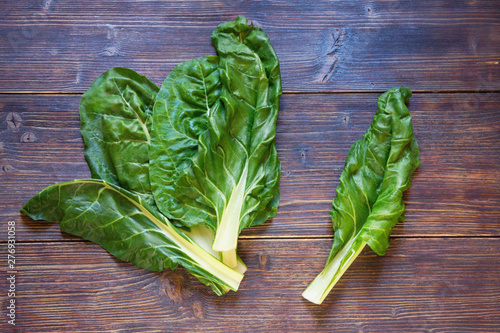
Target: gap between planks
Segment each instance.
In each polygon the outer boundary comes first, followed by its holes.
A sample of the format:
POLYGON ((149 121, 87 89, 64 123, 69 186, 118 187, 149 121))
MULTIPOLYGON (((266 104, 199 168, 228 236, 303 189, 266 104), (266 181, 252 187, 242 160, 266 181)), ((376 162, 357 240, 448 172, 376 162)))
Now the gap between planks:
MULTIPOLYGON (((283 95, 329 95, 352 94, 382 94, 388 90, 346 90, 324 91, 295 91, 291 90, 282 92, 283 95)), ((83 95, 84 92, 72 92, 50 91, 0 91, 0 95, 29 95, 54 96, 79 95, 83 95)), ((463 94, 478 93, 482 94, 495 93, 500 93, 500 90, 425 90, 417 89, 412 91, 413 94, 463 94)))
MULTIPOLYGON (((240 236, 239 240, 266 241, 272 240, 281 241, 287 241, 294 240, 301 241, 324 240, 332 240, 334 236, 322 236, 308 235, 306 236, 240 236)), ((457 235, 432 235, 396 236, 390 235, 390 239, 472 239, 500 239, 500 236, 492 235, 477 235, 473 236, 457 235)), ((27 240, 29 241, 16 240, 16 243, 21 244, 52 243, 76 243, 74 242, 95 243, 81 238, 74 238, 76 239, 54 240, 27 240)), ((7 241, 0 240, 0 244, 5 244, 7 241)))

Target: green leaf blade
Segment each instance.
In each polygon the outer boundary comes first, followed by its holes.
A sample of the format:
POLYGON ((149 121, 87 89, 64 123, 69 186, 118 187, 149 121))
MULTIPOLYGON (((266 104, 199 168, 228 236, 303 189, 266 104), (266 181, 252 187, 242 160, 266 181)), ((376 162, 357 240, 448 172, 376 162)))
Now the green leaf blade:
MULTIPOLYGON (((168 119, 171 125, 153 129, 151 172, 155 174, 153 182, 153 191, 157 205, 163 213, 187 226, 204 224, 216 233, 214 249, 226 252, 235 249, 237 238, 243 228, 261 223, 276 214, 279 198, 280 165, 275 146, 276 125, 281 85, 278 59, 267 36, 260 28, 248 25, 245 18, 239 16, 235 21, 222 24, 212 33, 212 41, 219 55, 210 71, 193 70, 185 63, 178 66, 165 81, 157 98, 154 115, 155 119, 168 119), (194 135, 188 135, 184 129, 175 126, 181 118, 200 123, 194 135), (181 73, 189 77, 198 76, 197 80, 183 81, 176 90, 171 88, 172 84, 181 73), (185 104, 198 107, 199 113, 187 112, 185 104), (176 147, 186 150, 184 154, 174 154, 172 149, 167 147, 176 147), (197 100, 186 103, 185 91, 197 100), (207 81, 217 84, 207 85, 207 81), (201 108, 205 99, 205 109, 201 108), (213 85, 215 89, 206 89, 213 85), (170 149, 171 153, 163 154, 170 149), (197 75, 188 72, 204 74, 197 75)), ((202 62, 195 65, 205 69, 202 62)))
POLYGON ((112 184, 118 185, 136 192, 146 194, 151 192, 149 176, 149 149, 153 107, 159 88, 146 78, 129 69, 117 67, 107 71, 97 78, 82 97, 80 104, 81 130, 84 141, 84 153, 91 172, 92 178, 102 179, 112 184))
POLYGON ((403 199, 403 193, 411 186, 412 176, 420 164, 418 145, 413 133, 413 126, 409 111, 405 105, 411 96, 409 89, 396 88, 381 97, 382 103, 379 103, 379 108, 392 116, 392 130, 391 147, 387 160, 385 174, 380 186, 381 190, 369 216, 361 231, 360 237, 379 255, 384 255, 389 245, 389 236, 394 225, 404 217, 405 205, 403 199))
POLYGON ((200 193, 199 186, 192 187, 190 182, 198 182, 192 167, 192 157, 200 150, 198 139, 208 129, 208 119, 211 108, 219 102, 220 90, 220 80, 218 70, 218 57, 204 57, 179 64, 166 79, 160 89, 154 109, 153 122, 160 125, 153 129, 150 164, 151 184, 156 202, 160 210, 167 216, 181 221, 186 226, 193 226, 215 218, 216 214, 212 202, 207 199, 206 189, 200 193))
POLYGON ((228 289, 237 290, 243 275, 231 269, 206 252, 176 229, 169 221, 155 210, 147 205, 140 196, 100 180, 78 180, 65 183, 59 183, 48 187, 28 201, 22 208, 22 212, 36 220, 61 221, 61 230, 97 243, 119 259, 130 262, 139 267, 154 271, 160 271, 166 268, 174 269, 179 263, 201 281, 209 286, 219 295, 225 293, 228 289))
POLYGON ((378 255, 383 255, 389 246, 389 237, 393 226, 399 221, 404 220, 404 210, 403 193, 410 187, 413 173, 420 164, 418 145, 414 136, 410 113, 406 106, 411 96, 410 88, 396 87, 380 96, 378 100, 378 109, 369 130, 364 134, 363 139, 354 144, 347 155, 344 169, 340 177, 340 183, 336 190, 337 194, 333 201, 331 214, 334 232, 334 242, 324 270, 304 292, 304 297, 312 301, 321 303, 336 282, 345 271, 340 269, 338 263, 344 262, 348 253, 359 253, 360 247, 355 244, 368 244, 378 255))

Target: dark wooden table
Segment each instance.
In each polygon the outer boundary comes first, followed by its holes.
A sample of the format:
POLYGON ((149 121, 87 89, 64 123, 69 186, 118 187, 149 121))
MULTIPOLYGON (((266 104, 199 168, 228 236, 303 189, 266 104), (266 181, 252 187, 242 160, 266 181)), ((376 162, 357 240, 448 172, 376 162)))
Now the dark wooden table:
POLYGON ((500 3, 496 1, 136 1, 5 0, 0 2, 0 226, 1 253, 0 290, 1 307, 0 332, 86 331, 307 332, 500 332, 500 323, 500 77, 500 3), (99 74, 115 66, 131 67, 159 85, 178 62, 215 53, 210 42, 211 31, 221 22, 232 20, 238 15, 245 15, 266 30, 280 59, 284 90, 278 123, 277 146, 282 165, 281 199, 278 215, 261 226, 245 230, 240 238, 241 256, 249 267, 239 291, 219 298, 182 268, 155 274, 116 260, 97 245, 60 232, 57 223, 35 222, 19 213, 19 207, 44 187, 55 182, 89 177, 79 130, 78 104, 82 94, 99 74), (320 307, 301 298, 302 291, 323 266, 333 239, 329 210, 348 149, 367 130, 376 109, 376 98, 391 86, 410 86, 414 93, 409 105, 423 162, 414 177, 412 188, 405 194, 407 221, 394 228, 387 256, 379 257, 367 247, 320 307), (16 222, 16 327, 8 325, 7 222, 16 222))

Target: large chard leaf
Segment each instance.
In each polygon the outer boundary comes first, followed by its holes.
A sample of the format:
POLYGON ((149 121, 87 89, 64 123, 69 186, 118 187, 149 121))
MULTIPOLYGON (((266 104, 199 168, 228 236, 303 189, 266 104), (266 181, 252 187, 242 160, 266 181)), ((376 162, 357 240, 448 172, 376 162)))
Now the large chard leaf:
POLYGON ((117 258, 148 270, 160 271, 166 268, 174 269, 179 263, 205 284, 210 286, 219 296, 229 289, 237 290, 243 275, 229 268, 204 250, 178 230, 165 217, 143 200, 143 197, 101 180, 78 180, 70 182, 58 183, 48 187, 32 198, 20 210, 35 220, 60 221, 61 230, 68 233, 79 236, 99 244, 117 258))
POLYGON ((420 165, 418 144, 413 134, 412 120, 406 104, 411 96, 410 88, 394 88, 380 96, 377 110, 370 128, 363 137, 352 146, 346 158, 345 167, 340 177, 340 185, 336 188, 337 195, 333 201, 331 215, 335 232, 333 246, 324 269, 303 293, 304 297, 312 302, 320 304, 367 243, 378 255, 383 255, 389 246, 389 237, 393 226, 399 221, 403 221, 405 206, 403 200, 403 192, 410 187, 413 172, 420 165))
POLYGON ((225 262, 237 267, 238 271, 243 272, 247 269, 241 259, 237 258, 236 251, 224 252, 213 251, 212 246, 214 238, 214 230, 205 226, 204 222, 207 218, 204 208, 198 201, 188 199, 184 202, 179 202, 176 197, 175 185, 178 179, 180 172, 190 165, 192 156, 198 151, 198 137, 207 130, 209 110, 214 104, 219 102, 221 85, 218 69, 218 57, 204 57, 179 64, 170 74, 162 85, 155 104, 154 123, 160 125, 152 134, 152 146, 162 149, 151 149, 150 173, 152 180, 152 188, 155 194, 156 201, 160 203, 168 203, 169 210, 164 210, 165 214, 174 219, 182 215, 181 224, 189 229, 188 236, 196 238, 197 243, 202 244, 206 250, 218 256, 225 262))
POLYGON ((159 88, 146 78, 127 68, 114 68, 104 73, 96 79, 82 97, 80 104, 81 130, 85 145, 84 150, 86 159, 90 169, 92 178, 101 179, 129 190, 145 195, 149 202, 153 202, 149 177, 149 150, 153 108, 159 88))
POLYGON ((199 60, 175 70, 164 83, 158 96, 154 112, 155 122, 166 119, 167 125, 153 128, 151 169, 153 193, 159 209, 167 215, 187 225, 203 223, 216 232, 213 248, 218 251, 235 251, 238 234, 245 227, 259 224, 276 214, 279 196, 280 166, 274 141, 281 85, 278 59, 267 36, 260 28, 247 25, 246 18, 238 17, 236 21, 222 24, 213 32, 212 41, 219 55, 218 62, 214 59, 199 60), (169 173, 168 177, 159 177, 164 173, 169 173))
MULTIPOLYGON (((82 135, 86 144, 84 150, 93 178, 108 181, 141 195, 150 204, 150 208, 157 209, 152 196, 149 172, 150 145, 152 125, 152 106, 156 98, 158 88, 146 78, 129 69, 123 68, 114 68, 99 76, 83 96, 80 105, 80 111, 82 126, 82 135)), ((222 254, 214 251, 207 245, 208 241, 213 242, 214 232, 199 225, 194 227, 179 229, 191 238, 195 237, 197 244, 216 257, 222 259, 222 254)), ((246 267, 239 257, 236 268, 240 273, 246 272, 246 267)), ((167 83, 170 89, 182 89, 183 85, 173 81, 167 83)), ((219 60, 215 57, 201 58, 200 63, 209 63, 219 60)), ((169 172, 163 172, 152 176, 170 178, 169 172)), ((172 156, 180 158, 183 154, 179 151, 174 151, 172 156)), ((179 145, 171 141, 172 148, 179 145)), ((190 62, 179 65, 179 67, 187 66, 190 62)), ((163 119, 159 119, 157 124, 163 124, 163 119)), ((198 122, 194 118, 193 123, 198 122)))
POLYGON ((170 74, 163 83, 157 97, 153 119, 156 126, 152 132, 150 159, 150 171, 152 182, 152 188, 155 199, 163 213, 171 218, 180 219, 184 225, 189 227, 200 224, 213 217, 208 207, 197 198, 201 195, 196 192, 193 196, 180 199, 176 187, 178 180, 192 165, 191 159, 198 151, 198 139, 202 133, 207 132, 209 113, 214 104, 219 103, 221 84, 218 69, 218 57, 204 57, 179 64, 170 74))
POLYGON ((158 88, 144 77, 127 68, 115 68, 106 72, 96 79, 88 91, 83 95, 80 105, 80 113, 85 144, 85 155, 94 179, 58 184, 48 187, 28 202, 21 210, 33 218, 54 221, 61 220, 61 230, 93 241, 101 245, 116 257, 146 269, 158 271, 166 267, 175 268, 178 263, 184 266, 202 282, 209 285, 219 295, 237 287, 246 268, 240 259, 235 272, 219 262, 212 266, 220 255, 205 244, 213 239, 213 232, 198 226, 189 230, 176 229, 158 210, 152 196, 149 175, 149 159, 150 133, 152 125, 152 108, 158 88), (96 218, 95 214, 102 215, 96 218))

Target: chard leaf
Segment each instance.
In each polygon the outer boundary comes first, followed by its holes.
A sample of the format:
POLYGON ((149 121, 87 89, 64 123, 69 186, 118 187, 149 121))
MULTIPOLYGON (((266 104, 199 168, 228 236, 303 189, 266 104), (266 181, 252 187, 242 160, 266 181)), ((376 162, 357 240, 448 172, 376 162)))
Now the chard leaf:
POLYGON ((29 200, 20 210, 35 220, 60 221, 61 230, 68 233, 79 236, 99 244, 117 258, 132 263, 137 266, 152 271, 160 271, 166 268, 175 269, 179 263, 203 283, 211 287, 216 294, 223 295, 228 289, 237 290, 243 275, 228 267, 200 247, 171 224, 169 220, 148 204, 141 196, 101 180, 77 180, 51 185, 29 200))
MULTIPOLYGON (((156 98, 158 88, 144 77, 129 69, 123 68, 115 68, 106 72, 96 79, 87 92, 83 95, 80 105, 80 111, 82 126, 82 132, 85 142, 85 153, 93 178, 113 182, 126 190, 132 191, 142 196, 150 205, 150 209, 157 209, 152 196, 149 172, 150 142, 152 127, 152 106, 156 98)), ((195 226, 190 232, 203 244, 214 238, 213 231, 195 226)), ((168 149, 174 150, 170 156, 181 158, 183 153, 173 148, 180 146, 175 142, 170 140, 168 149)), ((163 86, 173 90, 185 87, 178 82, 172 81, 163 86)), ((169 179, 170 174, 163 169, 162 172, 153 174, 153 176, 169 179)), ((244 273, 246 266, 237 256, 238 271, 244 273)), ((218 60, 216 56, 206 59, 207 64, 218 60)), ((211 254, 222 257, 220 253, 209 251, 211 254)), ((157 119, 157 124, 163 124, 164 119, 157 119)), ((195 124, 197 119, 189 119, 195 124)), ((181 229, 182 233, 187 233, 185 229, 181 229)), ((173 219, 173 224, 179 224, 173 219)), ((209 76, 206 81, 210 80, 209 76)))
POLYGON ((54 221, 61 220, 61 230, 93 241, 101 245, 116 257, 146 269, 158 271, 166 267, 175 268, 179 262, 201 281, 210 286, 219 296, 232 289, 236 290, 246 267, 238 257, 237 276, 220 262, 211 267, 215 259, 211 255, 219 257, 219 253, 205 250, 205 243, 214 237, 212 231, 195 227, 188 231, 175 228, 157 209, 152 196, 149 174, 149 154, 152 111, 158 88, 144 77, 127 68, 115 68, 106 72, 96 79, 88 91, 83 95, 80 105, 82 132, 85 143, 85 156, 94 179, 58 184, 49 187, 30 200, 21 210, 33 218, 54 221), (143 217, 134 212, 129 215, 123 210, 134 209, 143 212, 143 217), (61 188, 65 194, 64 202, 59 202, 61 188), (97 219, 94 215, 97 211, 105 214, 97 219), (79 211, 84 212, 87 206, 90 211, 78 216, 79 211), (122 207, 123 202, 136 205, 122 207), (195 242, 186 234, 195 235, 195 242), (68 205, 71 195, 75 196, 68 205))
POLYGON ((214 104, 219 103, 221 83, 218 68, 218 57, 205 57, 178 64, 163 83, 157 96, 157 100, 154 109, 153 122, 158 125, 153 128, 151 136, 150 167, 151 184, 155 199, 162 212, 170 218, 181 220, 183 225, 190 227, 200 224, 214 216, 208 207, 198 200, 199 193, 195 192, 194 196, 183 197, 177 190, 176 186, 178 180, 192 165, 191 159, 198 151, 198 139, 201 134, 207 131, 209 113, 214 104))
POLYGON ((403 221, 405 207, 402 193, 410 187, 413 173, 420 163, 418 145, 413 133, 412 120, 406 104, 411 96, 410 88, 397 87, 381 95, 378 101, 378 109, 369 130, 365 133, 362 140, 356 142, 351 148, 346 158, 345 166, 340 177, 340 184, 336 190, 337 194, 333 201, 331 216, 335 233, 333 246, 324 269, 303 293, 304 297, 312 302, 320 304, 367 243, 378 255, 384 255, 389 245, 389 237, 393 226, 399 221, 403 221))
POLYGON ((81 130, 84 141, 84 149, 85 157, 90 169, 92 178, 105 180, 107 182, 144 195, 151 203, 153 202, 149 175, 149 150, 153 108, 159 88, 149 80, 130 69, 117 67, 107 71, 96 79, 82 97, 80 104, 81 130))
POLYGON ((166 119, 169 125, 154 128, 152 135, 151 175, 155 175, 152 186, 156 203, 163 213, 187 225, 202 223, 216 232, 213 249, 217 251, 235 251, 237 243, 237 237, 243 228, 261 223, 276 214, 279 197, 280 166, 275 145, 276 124, 281 85, 278 59, 267 36, 260 28, 247 25, 246 18, 238 17, 235 21, 222 24, 212 33, 212 41, 219 55, 218 63, 215 59, 198 60, 176 68, 162 86, 155 106, 154 119, 166 119), (169 172, 169 176, 162 178, 158 175, 169 172))

